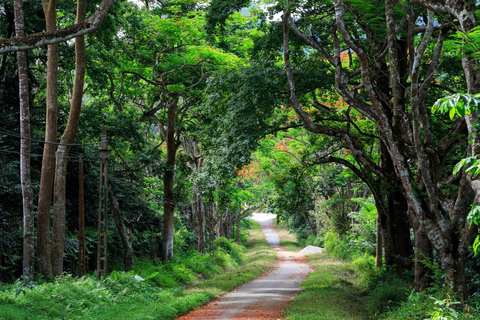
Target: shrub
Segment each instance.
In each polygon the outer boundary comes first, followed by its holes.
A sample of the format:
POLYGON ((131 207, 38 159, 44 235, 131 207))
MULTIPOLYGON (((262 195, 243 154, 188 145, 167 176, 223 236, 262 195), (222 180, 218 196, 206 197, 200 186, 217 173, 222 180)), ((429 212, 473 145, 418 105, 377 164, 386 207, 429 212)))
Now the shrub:
POLYGON ((220 237, 216 239, 215 239, 214 243, 217 248, 222 250, 230 256, 237 264, 242 262, 243 257, 242 248, 237 244, 234 241, 226 239, 225 237, 220 237))
POLYGON ((232 260, 229 254, 228 254, 221 249, 215 251, 215 261, 218 266, 224 270, 229 268, 233 266, 231 265, 234 265, 232 260))
POLYGON ((306 241, 306 245, 311 245, 321 247, 325 244, 324 243, 323 238, 320 236, 309 235, 306 241))
POLYGON ((407 284, 400 279, 397 278, 389 280, 388 282, 383 282, 377 283, 375 288, 368 296, 369 309, 375 316, 399 306, 403 302, 405 302, 408 298, 408 294, 409 290, 406 285, 407 284))
POLYGON ((359 252, 355 247, 350 244, 350 238, 349 234, 342 236, 344 237, 340 237, 334 232, 328 232, 324 237, 324 246, 327 252, 333 256, 343 260, 350 261, 354 259, 359 253, 359 252))
POLYGON ((218 269, 215 263, 215 259, 210 256, 211 255, 206 255, 195 252, 189 257, 184 260, 184 263, 187 268, 191 269, 194 273, 199 274, 205 276, 210 275, 216 273, 217 269, 218 269))

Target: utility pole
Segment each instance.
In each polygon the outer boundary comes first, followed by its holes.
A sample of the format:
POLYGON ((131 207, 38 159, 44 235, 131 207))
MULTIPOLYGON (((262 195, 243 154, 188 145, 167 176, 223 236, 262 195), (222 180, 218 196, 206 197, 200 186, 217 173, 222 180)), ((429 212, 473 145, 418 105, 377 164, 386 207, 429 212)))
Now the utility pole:
POLYGON ((84 182, 83 163, 83 159, 84 155, 80 153, 79 158, 79 237, 78 235, 79 249, 78 257, 79 263, 79 277, 85 276, 86 272, 86 263, 85 240, 85 230, 84 207, 84 182))
POLYGON ((107 230, 108 196, 108 174, 107 165, 108 159, 107 134, 106 127, 102 128, 101 145, 99 150, 100 154, 100 175, 99 198, 98 227, 98 238, 97 261, 97 280, 103 275, 105 278, 107 274, 107 230))

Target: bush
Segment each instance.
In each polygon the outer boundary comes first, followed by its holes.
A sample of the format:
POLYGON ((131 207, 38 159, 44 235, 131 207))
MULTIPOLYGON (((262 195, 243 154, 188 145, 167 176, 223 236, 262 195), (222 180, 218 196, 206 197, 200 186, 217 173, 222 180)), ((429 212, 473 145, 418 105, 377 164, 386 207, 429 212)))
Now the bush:
POLYGON ((368 296, 369 310, 376 316, 387 311, 399 306, 403 302, 405 302, 408 298, 408 294, 409 290, 407 287, 405 282, 397 278, 389 280, 388 282, 383 282, 377 283, 375 288, 368 296))
POLYGON ((215 251, 215 261, 218 266, 223 269, 228 269, 235 265, 234 260, 231 259, 230 255, 225 252, 221 249, 215 251))
POLYGON ((340 259, 348 261, 352 261, 357 255, 358 257, 359 251, 355 247, 350 244, 350 238, 348 234, 340 238, 335 232, 327 232, 324 237, 324 246, 327 252, 331 255, 340 259))
POLYGON ((309 235, 306 241, 306 245, 310 245, 314 246, 321 247, 324 245, 323 238, 319 236, 309 235))
POLYGON ((228 239, 224 237, 220 237, 216 239, 215 239, 214 243, 217 249, 221 249, 222 250, 230 256, 237 264, 242 262, 243 258, 243 255, 242 248, 232 240, 228 240, 228 239))
POLYGON ((208 255, 201 254, 196 252, 189 257, 184 260, 184 263, 187 268, 191 269, 194 273, 206 276, 216 273, 218 268, 215 263, 215 259, 208 255))

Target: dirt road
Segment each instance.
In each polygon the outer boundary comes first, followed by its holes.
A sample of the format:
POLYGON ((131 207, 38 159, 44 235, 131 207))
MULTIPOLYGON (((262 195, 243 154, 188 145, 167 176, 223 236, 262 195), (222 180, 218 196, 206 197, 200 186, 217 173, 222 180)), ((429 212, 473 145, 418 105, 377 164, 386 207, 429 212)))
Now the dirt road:
POLYGON ((266 236, 267 240, 271 247, 277 250, 278 261, 274 269, 268 273, 239 287, 233 291, 208 304, 202 308, 194 311, 178 319, 179 320, 205 319, 212 320, 235 320, 246 319, 250 320, 269 319, 283 319, 282 311, 293 299, 301 290, 301 285, 307 278, 308 274, 312 271, 307 259, 296 253, 288 251, 281 247, 279 239, 275 231, 274 215, 270 214, 254 214, 253 219, 262 225, 262 229, 266 236))

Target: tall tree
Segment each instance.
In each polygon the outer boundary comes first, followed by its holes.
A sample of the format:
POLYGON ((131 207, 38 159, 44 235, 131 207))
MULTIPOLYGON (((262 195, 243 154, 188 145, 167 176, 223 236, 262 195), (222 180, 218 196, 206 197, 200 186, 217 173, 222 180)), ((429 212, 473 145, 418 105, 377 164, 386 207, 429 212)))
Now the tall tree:
POLYGON ((179 94, 173 94, 171 103, 168 107, 167 116, 166 145, 167 143, 166 167, 163 179, 164 189, 164 203, 163 226, 163 241, 162 260, 169 260, 173 259, 174 225, 175 202, 174 195, 175 171, 175 160, 178 147, 177 139, 175 139, 176 129, 175 130, 176 115, 179 98, 179 94))
MULTIPOLYGON (((432 87, 435 73, 438 68, 442 50, 442 45, 450 26, 449 21, 436 24, 432 11, 427 13, 424 26, 416 25, 420 12, 411 2, 406 5, 396 1, 387 1, 384 8, 352 2, 337 0, 333 3, 335 19, 328 29, 329 35, 323 31, 302 33, 297 26, 301 21, 294 21, 290 17, 291 10, 303 10, 288 6, 283 18, 284 29, 285 65, 291 91, 292 106, 307 129, 313 132, 339 136, 347 142, 351 141, 350 127, 340 130, 332 130, 313 122, 298 100, 289 55, 289 29, 330 62, 335 69, 335 87, 346 103, 376 125, 379 138, 385 146, 393 165, 395 177, 386 180, 386 174, 365 157, 354 143, 350 143, 351 150, 356 155, 357 161, 373 172, 387 183, 395 185, 402 192, 408 205, 408 215, 413 227, 421 229, 432 243, 440 257, 442 268, 452 289, 462 298, 465 292, 464 262, 466 249, 465 222, 468 192, 464 174, 452 179, 440 169, 440 165, 450 155, 449 150, 465 127, 460 120, 443 132, 432 126, 432 122, 425 106, 427 94, 432 87), (351 69, 342 62, 341 55, 349 52, 355 52, 355 69, 351 69), (385 18, 375 24, 369 23, 373 11, 383 9, 385 18), (459 181, 453 194, 441 186, 450 184, 459 181), (402 12, 403 20, 398 17, 396 7, 402 12), (406 79, 410 81, 410 90, 407 90, 406 79), (389 86, 385 75, 390 72, 389 86), (413 170, 412 161, 419 170, 413 170), (348 52, 341 50, 346 45, 348 52), (388 53, 388 66, 385 58, 388 53), (356 30, 352 25, 359 26, 356 30)), ((304 11, 306 25, 310 17, 309 12, 304 11)))
MULTIPOLYGON (((48 276, 53 276, 51 256, 50 229, 50 212, 52 200, 52 190, 54 177, 55 157, 55 148, 57 141, 57 124, 58 102, 58 61, 59 51, 58 44, 53 44, 48 46, 47 53, 47 75, 46 79, 47 83, 46 113, 45 143, 44 147, 41 174, 37 220, 37 250, 39 261, 39 272, 48 276)), ((42 0, 43 9, 45 16, 47 32, 56 30, 56 0, 42 0)))
MULTIPOLYGON (((31 278, 33 274, 34 244, 34 227, 33 204, 33 196, 31 176, 31 167, 30 156, 31 150, 30 131, 30 110, 28 72, 27 54, 23 51, 18 51, 17 56, 19 87, 20 115, 20 134, 21 138, 20 157, 20 176, 22 188, 23 210, 23 276, 31 278)), ((24 31, 23 0, 14 0, 15 28, 16 37, 24 37, 24 31)))
MULTIPOLYGON (((85 51, 85 43, 84 34, 75 38, 75 75, 73 91, 67 125, 58 146, 56 154, 55 172, 54 195, 54 205, 52 235, 52 270, 54 275, 61 275, 63 271, 63 258, 65 238, 66 220, 66 181, 68 157, 71 146, 76 136, 78 129, 84 91, 84 84, 86 64, 85 51)), ((86 0, 77 0, 77 24, 84 22, 86 14, 86 0)))

